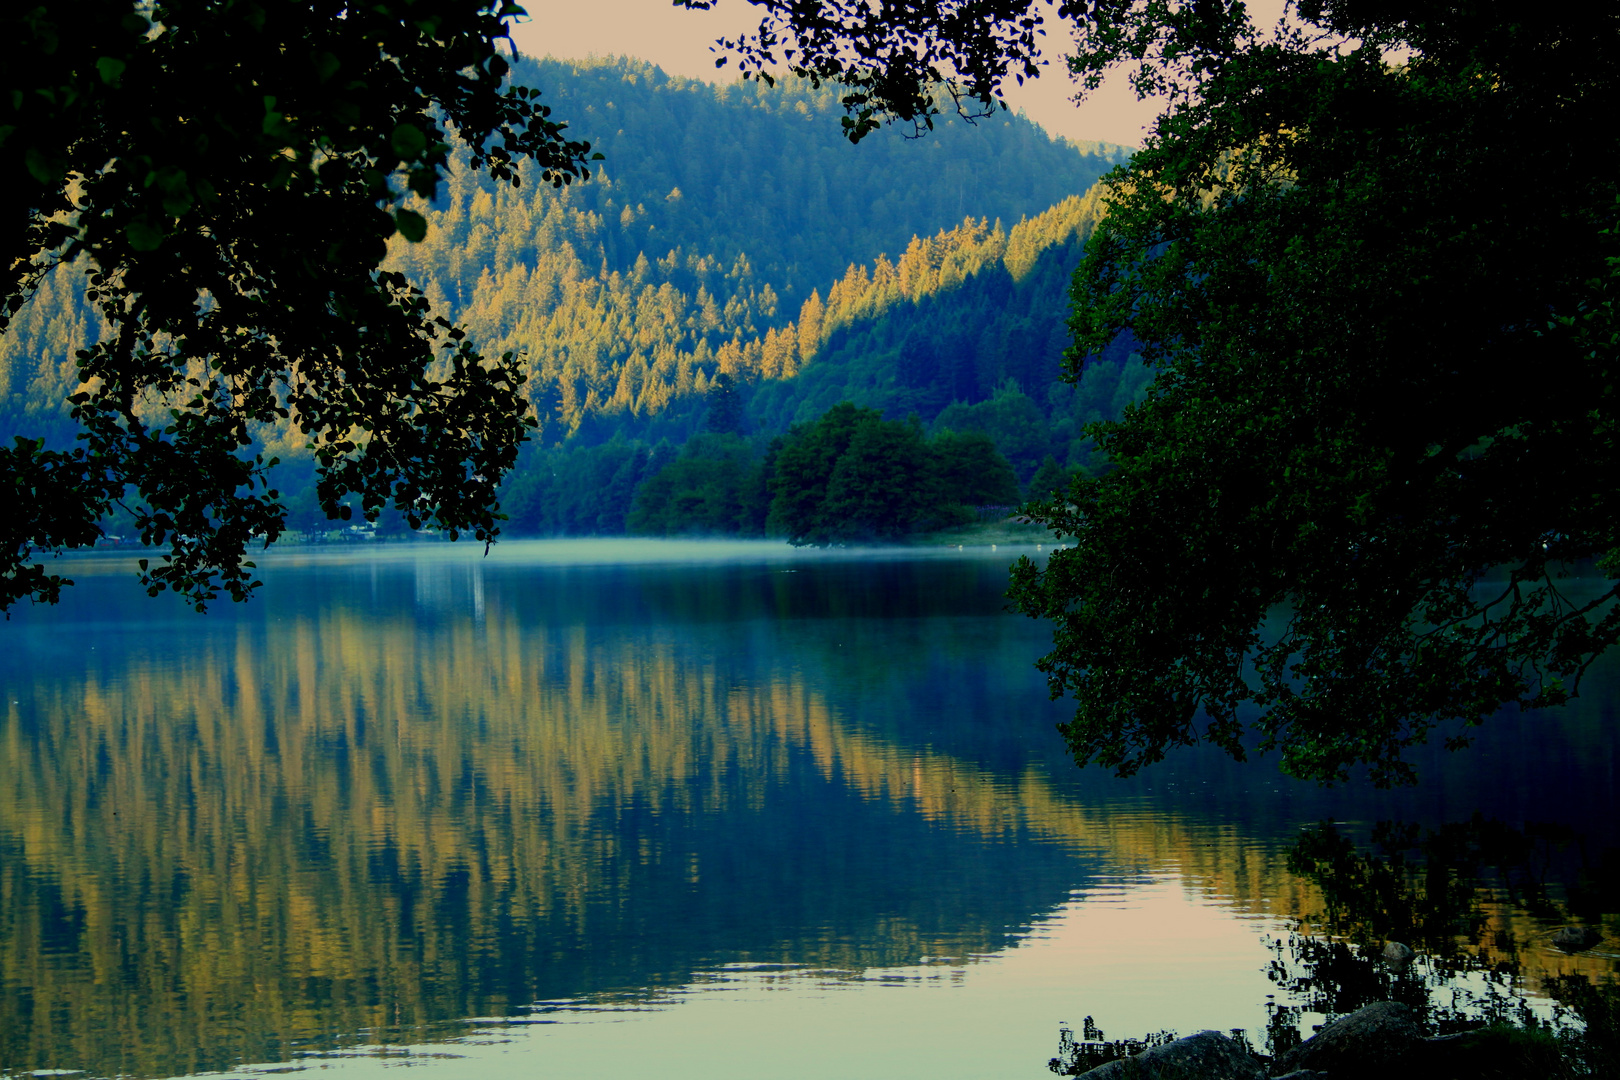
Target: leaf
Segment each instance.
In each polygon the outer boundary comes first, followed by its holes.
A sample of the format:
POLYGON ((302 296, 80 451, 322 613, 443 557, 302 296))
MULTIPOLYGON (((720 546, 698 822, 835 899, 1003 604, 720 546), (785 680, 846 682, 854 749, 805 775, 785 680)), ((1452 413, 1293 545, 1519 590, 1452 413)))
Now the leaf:
POLYGON ((144 218, 140 218, 127 225, 124 230, 131 246, 135 250, 141 252, 155 251, 161 246, 166 234, 162 227, 154 224, 144 218))
POLYGON ((394 129, 390 140, 393 148, 404 160, 415 160, 421 156, 427 145, 426 135, 413 124, 401 123, 394 129))
POLYGON ((314 64, 319 81, 324 82, 328 81, 331 77, 340 68, 340 62, 334 54, 328 51, 318 54, 314 59, 314 64))
POLYGON ((96 62, 97 69, 103 82, 110 86, 117 86, 127 66, 123 60, 112 57, 101 57, 96 62))
POLYGON ((415 243, 420 242, 425 238, 427 230, 427 222, 423 216, 412 210, 401 208, 396 212, 396 221, 399 232, 410 242, 415 243))
POLYGON ((24 153, 24 162, 31 175, 42 184, 51 184, 57 181, 58 177, 57 171, 38 149, 31 147, 24 153))

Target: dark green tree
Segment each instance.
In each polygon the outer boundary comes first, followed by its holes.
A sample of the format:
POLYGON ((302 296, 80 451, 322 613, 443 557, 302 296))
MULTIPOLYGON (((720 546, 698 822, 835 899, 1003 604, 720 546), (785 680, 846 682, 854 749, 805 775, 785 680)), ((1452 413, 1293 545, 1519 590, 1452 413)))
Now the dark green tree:
POLYGON ((930 444, 937 461, 943 497, 949 502, 965 506, 992 505, 1011 505, 1019 502, 1019 486, 1013 469, 989 435, 979 431, 947 431, 936 437, 930 444))
POLYGON ((638 490, 627 523, 631 533, 666 536, 740 534, 761 535, 769 500, 760 484, 764 464, 747 441, 735 435, 706 433, 691 439, 678 458, 647 479, 638 490))
POLYGON ((722 371, 716 374, 707 392, 707 409, 704 425, 706 431, 718 434, 741 434, 744 422, 743 403, 735 379, 727 372, 722 371))
MULTIPOLYGON (((1612 108, 1620 89, 1620 12, 1605 6, 1527 8, 1501 0, 1307 0, 1274 32, 1261 32, 1236 0, 1100 0, 1059 6, 1077 34, 1071 69, 1091 88, 1111 66, 1128 64, 1139 92, 1162 95, 1167 105, 1143 151, 1110 180, 1110 207, 1075 280, 1069 377, 1127 336, 1157 375, 1151 392, 1121 420, 1089 429, 1113 468, 1042 512, 1074 546, 1016 570, 1012 592, 1023 611, 1057 623, 1055 650, 1041 661, 1055 694, 1074 695, 1077 714, 1064 730, 1077 760, 1131 773, 1178 746, 1208 739, 1240 758, 1254 749, 1279 751, 1285 771, 1334 782, 1361 765, 1378 785, 1414 780, 1405 749, 1437 732, 1453 747, 1502 704, 1557 705, 1576 689, 1588 663, 1620 635, 1616 586, 1579 594, 1560 581, 1564 568, 1589 559, 1611 574, 1620 558, 1612 308, 1620 139, 1612 108)), ((850 131, 927 113, 922 91, 963 79, 979 98, 1019 64, 1036 65, 1041 4, 958 2, 897 9, 766 0, 766 25, 739 50, 747 64, 791 47, 793 70, 813 78, 856 75, 850 131)))
POLYGON ((936 430, 978 431, 988 436, 1011 463, 1016 473, 1023 477, 1031 477, 1048 451, 1050 436, 1046 421, 1039 408, 1013 380, 1006 380, 990 399, 971 405, 958 402, 943 410, 935 420, 936 430))
POLYGON ((1059 464, 1054 456, 1048 454, 1031 479, 1028 488, 1028 497, 1033 500, 1049 500, 1062 497, 1070 482, 1070 473, 1059 464))
POLYGON ((502 511, 508 515, 507 530, 520 536, 595 536, 624 534, 636 487, 674 459, 674 451, 666 443, 651 447, 643 443, 614 437, 601 444, 542 447, 528 443, 501 494, 502 511))
POLYGON ((509 65, 495 47, 518 8, 507 2, 383 0, 363 6, 183 0, 148 5, 115 0, 10 5, 0 19, 12 48, 0 82, 0 176, 8 199, 0 217, 0 333, 56 264, 83 266, 92 302, 110 331, 77 357, 81 389, 71 398, 79 445, 60 449, 27 437, 0 451, 0 609, 23 597, 54 601, 65 581, 29 560, 32 551, 93 544, 99 518, 116 502, 129 499, 142 540, 170 548, 161 564, 142 568, 149 591, 172 588, 200 606, 223 588, 240 600, 256 585, 245 552, 250 540, 274 541, 285 525, 285 509, 252 448, 254 427, 290 418, 316 452, 322 508, 345 517, 348 494, 368 518, 390 502, 412 520, 487 539, 497 532, 495 488, 532 421, 514 369, 486 361, 397 273, 378 272, 391 234, 420 241, 426 222, 410 201, 435 195, 455 136, 494 180, 515 183, 524 158, 554 185, 584 176, 588 145, 566 139, 532 89, 503 83, 509 65))
POLYGON ((762 474, 772 494, 767 530, 797 544, 825 544, 856 542, 893 542, 912 534, 962 524, 973 518, 963 505, 986 501, 985 496, 1003 496, 1006 502, 1016 501, 1017 485, 1009 466, 986 435, 948 433, 931 443, 924 439, 922 426, 914 416, 905 421, 885 421, 878 412, 842 402, 811 424, 797 425, 773 447, 762 474))
POLYGON ((931 517, 937 513, 941 499, 937 464, 922 435, 921 426, 913 419, 911 423, 875 420, 859 425, 833 470, 819 517, 819 528, 812 538, 826 542, 894 541, 927 528, 931 517))
MULTIPOLYGON (((888 120, 899 119, 920 129, 931 128, 944 100, 968 117, 983 117, 996 107, 1008 75, 1019 80, 1037 75, 1042 18, 1038 9, 1050 3, 1031 4, 1030 0, 948 0, 944 3, 872 5, 794 0, 753 0, 765 12, 757 33, 718 43, 727 51, 716 63, 724 66, 734 55, 745 78, 756 77, 770 83, 780 59, 795 76, 839 86, 847 113, 842 125, 851 141, 858 141, 888 120)), ((707 10, 715 0, 676 0, 688 8, 707 10)), ((1059 11, 1085 10, 1084 4, 1065 0, 1059 11)))
POLYGON ((881 414, 874 410, 859 408, 848 402, 842 402, 830 409, 812 424, 796 425, 789 431, 775 460, 774 475, 771 482, 772 500, 769 515, 769 530, 796 544, 826 543, 821 512, 838 462, 863 424, 881 422, 881 414))
POLYGON ((902 385, 909 388, 920 388, 928 385, 937 378, 940 363, 936 348, 926 335, 914 328, 907 336, 901 346, 896 367, 896 376, 902 385))

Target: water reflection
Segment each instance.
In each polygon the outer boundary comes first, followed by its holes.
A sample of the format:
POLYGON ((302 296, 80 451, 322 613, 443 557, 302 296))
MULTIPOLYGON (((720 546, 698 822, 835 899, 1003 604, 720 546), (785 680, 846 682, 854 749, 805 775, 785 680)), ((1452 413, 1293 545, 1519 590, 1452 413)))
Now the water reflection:
MULTIPOLYGON (((995 951, 1013 928, 1059 899, 1077 872, 1074 851, 1032 841, 1074 833, 1048 793, 919 747, 886 744, 846 726, 766 621, 783 604, 857 611, 873 602, 832 581, 744 574, 731 585, 631 568, 508 575, 490 589, 478 563, 420 559, 378 566, 314 565, 284 577, 264 607, 170 626, 137 601, 117 611, 93 593, 13 634, 0 806, 4 909, 4 1064, 154 1075, 280 1058, 309 1041, 511 1011, 537 999, 680 984, 715 959, 787 962, 856 970, 995 951)), ((944 611, 960 589, 916 589, 944 611)), ((954 614, 936 628, 949 648, 954 614)))
MULTIPOLYGON (((1317 896, 1281 863, 1296 826, 1330 812, 1387 816, 1388 803, 1325 795, 1194 755, 1129 785, 1071 771, 1050 732, 1061 713, 1028 663, 1045 645, 1040 626, 1003 613, 1004 560, 927 557, 857 560, 730 545, 682 565, 638 547, 630 560, 558 558, 558 548, 513 546, 492 560, 407 548, 373 559, 318 557, 276 560, 260 601, 200 617, 146 597, 87 561, 63 609, 21 612, 0 634, 0 1069, 79 1068, 106 1075, 171 1075, 380 1043, 466 1035, 465 1018, 578 1019, 581 1009, 667 1008, 708 1016, 712 998, 861 996, 876 986, 974 983, 1024 1005, 1083 976, 1118 1008, 1150 1008, 1173 985, 1195 1005, 1253 1013, 1262 994, 1219 989, 1264 982, 1264 952, 1254 931, 1231 935, 1234 913, 1268 917, 1311 909, 1317 896)), ((1032 1012, 1025 1059, 1038 1071, 1060 1016, 1032 1012)), ((1456 773, 1421 799, 1471 800, 1478 785, 1456 773)), ((1542 729, 1536 752, 1557 756, 1585 733, 1574 713, 1574 737, 1542 729)), ((1614 746, 1606 734, 1581 761, 1597 769, 1614 746)), ((1579 796, 1590 806, 1613 798, 1613 785, 1579 796)))
MULTIPOLYGON (((1395 822, 1379 822, 1363 847, 1328 822, 1305 830, 1287 855, 1288 868, 1319 887, 1321 910, 1300 913, 1299 928, 1315 925, 1317 937, 1293 936, 1277 945, 1271 975, 1293 1003, 1275 1017, 1284 1022, 1291 1010, 1341 1016, 1376 1001, 1399 1000, 1412 1007, 1415 1017, 1435 1034, 1448 1034, 1485 1021, 1515 1021, 1572 1011, 1593 1041, 1613 1039, 1620 989, 1613 985, 1614 943, 1606 938, 1620 904, 1616 887, 1617 851, 1586 851, 1569 827, 1534 822, 1521 829, 1479 815, 1432 830, 1395 822), (1538 1011, 1518 998, 1521 974, 1529 971, 1532 985, 1551 1001, 1538 1011)), ((1610 1054, 1602 1074, 1620 1064, 1620 1057, 1610 1054)))
POLYGON ((1131 1023, 1165 1016, 1242 1024, 1268 986, 1254 920, 1239 919, 1224 905, 1189 895, 1172 875, 1118 882, 1065 903, 1002 947, 964 966, 942 960, 891 968, 844 971, 795 966, 730 965, 699 972, 684 986, 638 995, 599 996, 546 1003, 529 1014, 469 1023, 454 1044, 357 1047, 300 1057, 300 1063, 353 1080, 408 1063, 443 1077, 534 1077, 570 1080, 631 1073, 654 1063, 660 1075, 682 1077, 926 1076, 953 1080, 1007 1073, 1039 1077, 1057 1022, 1077 1000, 1077 987, 1108 987, 1114 1012, 1131 1023), (1188 964, 1179 974, 1144 959, 1147 943, 1169 936, 1168 946, 1187 946, 1188 964))

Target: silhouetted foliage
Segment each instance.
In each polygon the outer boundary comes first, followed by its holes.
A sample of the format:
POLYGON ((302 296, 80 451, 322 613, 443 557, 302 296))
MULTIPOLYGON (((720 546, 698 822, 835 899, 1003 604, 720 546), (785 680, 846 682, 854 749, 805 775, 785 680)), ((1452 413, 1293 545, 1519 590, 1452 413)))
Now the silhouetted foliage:
POLYGON ((1197 62, 1161 66, 1172 82, 1195 70, 1145 148, 1110 183, 1110 207, 1075 278, 1069 377, 1082 376, 1088 358, 1128 333, 1157 378, 1141 404, 1090 430, 1112 468, 1075 486, 1036 515, 1075 544, 1016 572, 1014 594, 1023 611, 1056 621, 1058 644, 1039 666, 1077 705, 1065 732, 1076 760, 1131 773, 1177 746, 1208 739, 1235 755, 1276 750, 1287 773, 1338 783, 1360 765, 1375 785, 1415 782, 1406 749, 1439 734, 1454 749, 1502 705, 1556 706, 1577 690, 1588 663, 1620 635, 1620 585, 1578 595, 1560 580, 1584 560, 1612 579, 1620 546, 1612 477, 1620 467, 1615 437, 1613 305, 1620 136, 1610 113, 1620 82, 1620 21, 1607 9, 1545 8, 1530 14, 1477 0, 1445 6, 1338 4, 1301 11, 1314 25, 1266 46, 1245 37, 1243 7, 1214 5, 1219 33, 1206 42, 1169 18, 1158 29, 1197 62))
POLYGON ((586 175, 587 144, 567 139, 529 88, 505 84, 503 13, 481 2, 436 4, 431 16, 390 0, 350 9, 203 2, 149 6, 104 0, 10 8, 2 20, 14 52, 0 77, 0 167, 8 200, 0 236, 0 330, 6 331, 55 266, 84 277, 72 287, 102 325, 52 358, 71 395, 67 425, 81 444, 57 450, 27 432, 0 455, 8 511, 0 525, 0 609, 20 599, 55 600, 65 580, 28 561, 34 547, 85 546, 99 534, 95 521, 126 495, 142 540, 170 549, 161 563, 141 566, 149 592, 172 587, 200 607, 221 588, 241 600, 256 586, 244 550, 251 539, 273 540, 285 526, 285 509, 252 445, 256 425, 290 423, 318 460, 320 502, 345 517, 350 493, 369 517, 389 502, 452 533, 496 534, 495 489, 530 423, 519 374, 508 364, 487 362, 400 274, 379 271, 390 235, 421 241, 428 225, 407 197, 433 197, 450 160, 453 127, 468 165, 513 185, 525 160, 534 176, 559 185, 586 175))

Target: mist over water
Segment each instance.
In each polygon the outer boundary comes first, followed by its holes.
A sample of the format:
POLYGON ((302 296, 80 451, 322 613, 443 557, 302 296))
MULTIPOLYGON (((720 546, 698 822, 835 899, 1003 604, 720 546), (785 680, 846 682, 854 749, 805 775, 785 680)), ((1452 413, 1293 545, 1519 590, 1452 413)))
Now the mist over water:
POLYGON ((588 541, 390 547, 281 553, 261 560, 267 585, 248 606, 219 603, 206 617, 137 589, 122 556, 69 560, 75 585, 60 608, 17 611, 0 639, 0 1070, 83 1069, 91 1075, 172 1076, 287 1061, 357 1073, 410 1061, 443 1074, 583 1076, 650 1065, 669 1076, 1044 1075, 1059 1023, 1093 1015, 1111 1035, 1263 1025, 1265 942, 1314 901, 1279 855, 1306 822, 1404 817, 1436 823, 1481 809, 1509 820, 1562 820, 1602 836, 1614 828, 1616 752, 1609 667, 1571 710, 1496 718, 1468 756, 1433 755, 1416 792, 1322 791, 1282 780, 1268 761, 1239 766, 1199 750, 1128 781, 1072 768, 1053 726, 1066 715, 1031 664, 1049 645, 1046 627, 1005 611, 1007 550, 804 551, 777 544, 588 541))

